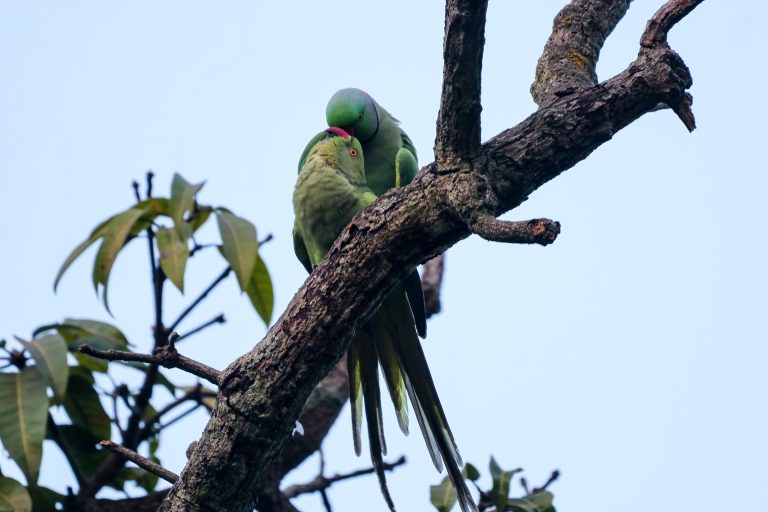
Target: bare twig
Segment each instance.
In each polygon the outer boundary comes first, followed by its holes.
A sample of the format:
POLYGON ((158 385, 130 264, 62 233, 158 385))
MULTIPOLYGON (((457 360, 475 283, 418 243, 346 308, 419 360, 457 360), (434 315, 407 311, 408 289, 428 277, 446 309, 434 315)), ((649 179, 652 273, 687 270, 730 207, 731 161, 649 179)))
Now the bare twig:
POLYGON ((441 254, 425 263, 422 270, 421 279, 422 288, 424 297, 426 314, 428 319, 435 314, 440 312, 441 308, 440 296, 445 265, 444 262, 445 258, 445 254, 441 254))
POLYGON ((199 303, 203 301, 214 288, 219 284, 229 275, 232 269, 229 265, 199 296, 179 315, 179 316, 171 325, 168 329, 170 331, 176 330, 179 325, 187 315, 189 315, 199 303))
POLYGON ((560 231, 560 223, 547 219, 536 219, 525 221, 504 221, 487 214, 475 215, 469 227, 476 234, 489 241, 511 243, 533 244, 546 245, 551 244, 556 238, 560 231))
MULTIPOLYGON (((320 475, 311 481, 304 484, 295 485, 287 488, 282 492, 287 498, 293 498, 302 494, 317 492, 323 489, 326 489, 336 482, 374 473, 375 468, 367 468, 344 474, 338 474, 328 477, 320 475)), ((391 471, 398 466, 405 464, 406 458, 402 456, 394 462, 383 464, 383 468, 387 471, 391 471)))
POLYGON ((130 449, 108 440, 101 440, 100 445, 123 458, 128 460, 134 463, 138 466, 146 470, 171 483, 176 482, 180 478, 176 474, 130 449))
POLYGON ((200 403, 202 395, 202 387, 199 383, 181 396, 170 402, 145 421, 144 425, 139 434, 139 439, 143 441, 151 435, 155 424, 158 423, 163 416, 182 404, 188 401, 196 401, 200 403))
POLYGON ((555 469, 551 474, 547 481, 541 486, 534 488, 531 493, 534 494, 545 491, 552 483, 559 479, 560 475, 559 470, 555 469))
POLYGON ((153 364, 169 368, 179 368, 208 381, 218 386, 220 373, 219 371, 204 364, 182 355, 178 353, 175 349, 168 347, 161 347, 155 351, 155 355, 127 352, 113 349, 105 350, 96 349, 85 344, 83 344, 78 347, 79 352, 95 357, 111 361, 117 360, 126 361, 135 361, 153 364))
POLYGON ((200 332, 201 331, 215 324, 222 324, 226 322, 226 320, 223 313, 205 323, 199 326, 188 331, 179 337, 176 341, 178 342, 200 332))

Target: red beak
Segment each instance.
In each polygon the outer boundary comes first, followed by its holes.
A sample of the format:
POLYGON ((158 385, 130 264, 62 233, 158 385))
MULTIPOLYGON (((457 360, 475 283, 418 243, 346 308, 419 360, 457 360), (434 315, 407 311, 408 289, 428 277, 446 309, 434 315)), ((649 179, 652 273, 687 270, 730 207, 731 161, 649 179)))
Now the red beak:
POLYGON ((350 140, 352 136, 343 129, 338 127, 331 127, 325 130, 328 133, 341 137, 346 140, 350 140))

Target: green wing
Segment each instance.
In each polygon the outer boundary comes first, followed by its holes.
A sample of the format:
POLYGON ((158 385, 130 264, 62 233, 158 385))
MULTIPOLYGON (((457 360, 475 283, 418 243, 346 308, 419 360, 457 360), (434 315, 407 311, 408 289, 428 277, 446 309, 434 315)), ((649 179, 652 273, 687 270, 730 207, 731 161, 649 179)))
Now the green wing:
POLYGON ((298 165, 297 173, 300 173, 307 157, 312 147, 325 138, 328 132, 322 131, 315 135, 308 143, 304 149, 301 155, 298 165))
POLYGON ((412 181, 418 171, 418 164, 415 155, 408 148, 404 147, 399 149, 396 155, 395 166, 396 177, 395 182, 395 186, 397 187, 406 185, 412 181))
POLYGON ((307 271, 310 274, 312 270, 312 267, 309 255, 306 246, 297 226, 295 221, 294 225, 293 234, 294 253, 307 271))
POLYGON ((419 169, 418 167, 417 154, 415 147, 408 135, 401 129, 400 130, 403 146, 396 155, 396 180, 399 176, 399 186, 408 184, 415 176, 419 169))

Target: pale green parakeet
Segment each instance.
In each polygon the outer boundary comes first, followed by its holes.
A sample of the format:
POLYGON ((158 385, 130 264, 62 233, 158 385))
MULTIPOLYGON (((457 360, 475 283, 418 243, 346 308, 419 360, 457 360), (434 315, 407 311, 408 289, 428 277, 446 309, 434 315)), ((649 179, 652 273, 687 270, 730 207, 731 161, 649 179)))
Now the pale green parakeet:
MULTIPOLYGON (((439 471, 445 466, 458 495, 458 500, 464 512, 478 511, 460 472, 461 459, 441 405, 421 346, 403 281, 394 286, 369 321, 357 332, 348 349, 347 358, 355 451, 359 455, 361 451, 360 435, 363 408, 365 412, 372 461, 385 498, 392 511, 394 506, 387 490, 382 457, 386 452, 382 423, 381 397, 378 375, 378 365, 382 368, 401 430, 408 434, 407 396, 410 401, 434 464, 439 471)), ((294 190, 293 201, 295 215, 294 246, 298 257, 309 271, 321 261, 337 237, 353 216, 373 202, 377 197, 367 185, 363 149, 358 140, 339 128, 327 129, 324 139, 317 141, 307 153, 294 190)))

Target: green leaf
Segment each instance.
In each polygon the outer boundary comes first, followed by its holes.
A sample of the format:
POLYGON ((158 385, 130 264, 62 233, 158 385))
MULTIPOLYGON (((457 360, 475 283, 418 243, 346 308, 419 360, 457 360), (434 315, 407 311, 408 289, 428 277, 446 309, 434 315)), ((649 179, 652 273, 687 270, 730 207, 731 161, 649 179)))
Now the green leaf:
POLYGON ((57 334, 48 334, 29 342, 19 339, 30 353, 36 364, 36 366, 44 378, 46 382, 53 390, 55 395, 59 400, 63 399, 66 392, 69 370, 67 362, 67 347, 63 337, 57 334))
POLYGON ((473 481, 477 481, 480 477, 479 471, 473 464, 466 462, 462 471, 462 476, 466 479, 473 481))
POLYGON ((32 500, 26 488, 14 479, 6 477, 0 477, 0 512, 32 512, 32 500))
POLYGON ((554 496, 549 491, 543 491, 538 493, 533 494, 520 498, 509 499, 507 503, 507 509, 516 512, 556 512, 553 503, 554 496))
POLYGON ((255 264, 247 287, 245 291, 255 309, 267 326, 269 325, 273 311, 274 301, 273 287, 270 276, 262 258, 257 253, 257 260, 255 264))
MULTIPOLYGON (((64 339, 69 349, 74 352, 80 344, 86 344, 102 350, 115 349, 127 351, 129 344, 124 334, 118 329, 110 324, 94 320, 80 319, 66 319, 60 324, 51 324, 40 327, 33 332, 34 336, 49 330, 56 330, 64 339)), ((74 356, 81 365, 92 371, 106 372, 108 368, 108 361, 102 360, 75 351, 74 356)))
POLYGON ((129 345, 128 340, 122 332, 111 324, 95 320, 66 318, 63 322, 55 327, 65 339, 69 347, 76 347, 84 343, 103 350, 110 349, 127 350, 129 345))
POLYGON ((186 265, 189 255, 189 249, 187 243, 188 238, 191 233, 191 228, 186 224, 182 224, 176 229, 170 229, 162 227, 157 230, 156 236, 158 248, 160 255, 160 265, 163 271, 175 286, 183 293, 184 289, 184 274, 186 265))
POLYGON ((87 371, 81 367, 73 367, 71 369, 67 391, 63 404, 66 411, 73 423, 86 429, 93 435, 96 440, 109 439, 111 432, 111 422, 102 405, 94 386, 93 376, 87 371))
POLYGON ((94 287, 98 292, 98 286, 102 284, 102 297, 105 308, 109 311, 107 292, 109 278, 112 266, 119 252, 125 244, 126 240, 134 225, 145 213, 144 208, 134 207, 115 216, 103 227, 102 242, 96 257, 93 269, 92 278, 94 287))
POLYGON ((246 291, 258 256, 258 242, 255 227, 251 222, 235 215, 225 209, 219 208, 216 213, 222 241, 222 253, 236 274, 241 290, 246 291))
POLYGON ((46 487, 35 486, 27 489, 32 499, 32 512, 50 512, 56 510, 56 504, 63 504, 64 496, 46 487))
POLYGON ((94 228, 94 229, 88 238, 73 250, 62 265, 57 274, 54 281, 54 291, 55 293, 60 279, 68 268, 82 253, 102 236, 104 228, 112 219, 111 217, 104 221, 94 228))
POLYGON ((432 504, 436 507, 439 512, 449 512, 455 504, 457 500, 457 493, 449 478, 445 477, 441 483, 442 484, 430 486, 430 499, 432 504))
POLYGON ((173 220, 176 227, 178 228, 182 226, 184 222, 183 217, 185 212, 193 208, 196 195, 203 186, 205 182, 195 185, 188 183, 179 173, 174 173, 171 186, 171 196, 169 206, 169 215, 173 220))
POLYGON ((504 510, 509 496, 510 485, 512 477, 517 473, 522 472, 521 467, 511 471, 502 471, 493 456, 491 456, 490 464, 490 468, 493 484, 491 492, 491 496, 498 511, 504 510))
POLYGON ((0 438, 5 448, 24 473, 29 484, 36 484, 38 476, 42 452, 42 443, 45 436, 48 408, 48 400, 44 378, 39 370, 33 367, 28 367, 17 373, 0 373, 0 438))
POLYGON ((92 476, 101 466, 108 457, 109 451, 97 449, 98 440, 85 428, 75 425, 59 425, 58 428, 59 433, 69 449, 73 454, 77 463, 84 475, 88 477, 92 476))

